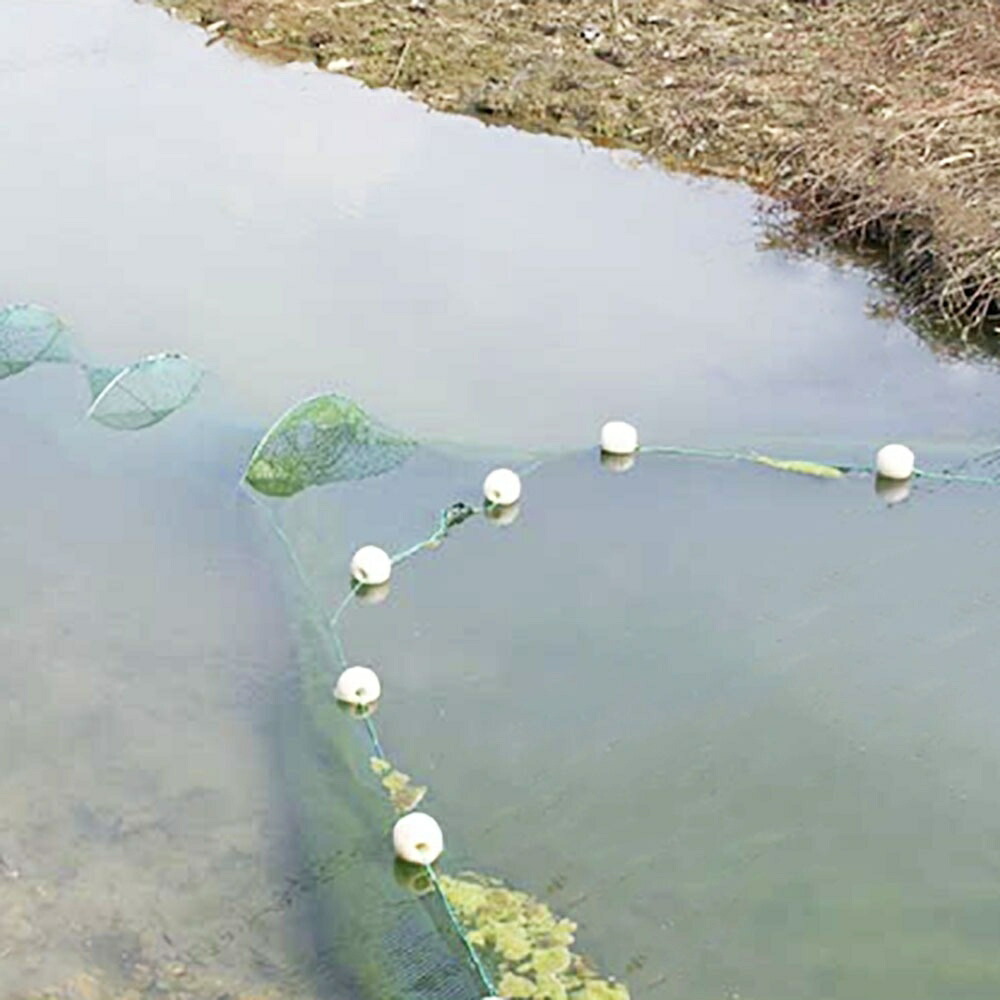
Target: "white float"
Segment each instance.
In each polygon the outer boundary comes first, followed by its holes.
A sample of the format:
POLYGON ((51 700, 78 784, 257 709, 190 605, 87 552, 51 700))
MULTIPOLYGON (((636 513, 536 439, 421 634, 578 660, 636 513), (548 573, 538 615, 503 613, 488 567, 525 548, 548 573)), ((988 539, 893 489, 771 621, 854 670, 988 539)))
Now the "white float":
POLYGON ((521 495, 521 481, 516 472, 506 468, 492 470, 486 478, 483 485, 484 496, 489 503, 507 507, 517 502, 521 495))
POLYGON ((623 421, 609 421, 602 426, 600 434, 600 445, 602 452, 612 455, 632 455, 637 451, 639 446, 637 429, 632 425, 623 421))
POLYGON ((439 858, 444 849, 443 834, 438 822, 426 813, 414 812, 401 817, 393 827, 393 845, 396 856, 405 861, 422 865, 431 865, 439 858))
POLYGON ((370 586, 376 586, 386 583, 391 576, 392 564, 391 557, 382 549, 373 545, 368 545, 357 550, 352 558, 350 566, 352 578, 359 584, 370 586))
POLYGON ((378 700, 381 694, 381 686, 378 676, 372 669, 362 666, 353 666, 344 670, 339 676, 334 689, 334 695, 340 701, 350 705, 365 707, 372 704, 378 700))
POLYGON ((883 446, 876 455, 876 469, 878 474, 886 479, 897 480, 907 480, 913 475, 915 466, 915 457, 913 451, 906 446, 901 444, 894 443, 883 446))

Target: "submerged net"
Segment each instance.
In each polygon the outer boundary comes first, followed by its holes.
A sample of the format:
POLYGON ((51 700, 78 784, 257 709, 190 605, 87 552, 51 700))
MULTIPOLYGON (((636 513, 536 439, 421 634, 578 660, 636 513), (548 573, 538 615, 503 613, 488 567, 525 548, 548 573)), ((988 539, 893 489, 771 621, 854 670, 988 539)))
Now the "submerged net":
POLYGON ((371 776, 368 748, 355 720, 341 711, 330 697, 328 637, 313 615, 304 612, 297 623, 300 695, 288 703, 281 730, 283 774, 298 821, 300 846, 312 870, 323 874, 306 882, 315 914, 317 964, 331 996, 347 990, 366 996, 460 1000, 479 994, 478 986, 438 900, 414 896, 397 882, 392 866, 386 864, 381 835, 390 827, 394 814, 392 805, 371 776))
MULTIPOLYGON (((795 912, 795 886, 782 883, 784 858, 806 859, 797 825, 770 831, 767 803, 752 791, 768 778, 740 762, 772 739, 768 701, 803 658, 831 655, 853 665, 859 654, 835 629, 840 617, 860 614, 844 596, 824 605, 820 640, 804 577, 825 588, 824 571, 770 577, 770 538, 757 526, 728 529, 721 463, 737 463, 796 482, 796 495, 837 510, 839 491, 874 472, 863 460, 823 462, 743 451, 643 446, 636 465, 673 469, 671 510, 687 511, 688 470, 717 486, 696 516, 684 513, 685 533, 707 525, 771 583, 726 606, 730 620, 751 621, 783 602, 790 617, 767 641, 773 661, 752 650, 753 682, 736 674, 744 656, 730 621, 690 619, 690 612, 644 595, 636 555, 648 547, 639 534, 600 566, 621 590, 638 595, 621 635, 668 627, 672 644, 647 666, 667 676, 637 674, 622 662, 613 625, 602 635, 597 605, 584 623, 553 613, 567 635, 579 630, 577 653, 616 664, 609 690, 595 690, 582 726, 568 742, 560 735, 565 702, 588 704, 584 695, 567 696, 576 664, 551 652, 526 676, 516 662, 521 647, 501 635, 517 611, 537 615, 546 591, 508 568, 475 578, 474 550, 502 560, 505 545, 487 544, 479 524, 511 522, 516 512, 487 506, 469 494, 482 469, 425 452, 412 477, 365 485, 356 481, 402 466, 395 443, 409 440, 377 424, 338 396, 314 413, 350 415, 351 431, 294 432, 293 469, 327 469, 314 483, 297 472, 277 479, 304 487, 337 480, 340 491, 309 491, 290 504, 260 502, 296 573, 299 685, 285 762, 310 866, 339 859, 336 876, 315 889, 321 967, 353 970, 346 983, 369 997, 519 997, 543 1000, 625 1000, 630 986, 653 996, 717 996, 703 984, 733 982, 732 993, 752 966, 754 926, 780 936, 791 929, 773 924, 775 906, 795 912), (382 625, 364 626, 354 608, 386 595, 345 582, 350 549, 389 533, 400 541, 392 550, 395 569, 417 557, 453 564, 449 583, 436 571, 430 606, 419 609, 419 582, 431 567, 405 572, 399 639, 382 625), (450 784, 451 795, 433 802, 450 848, 436 867, 412 870, 392 862, 389 832, 396 817, 425 804, 450 784), (353 662, 371 662, 391 648, 397 663, 375 717, 337 706, 331 692, 338 673, 353 662), (532 762, 523 782, 486 791, 461 781, 484 782, 484 757, 496 752, 483 726, 511 733, 510 755, 520 761, 517 739, 531 741, 532 762), (729 848, 736 875, 721 867, 689 884, 703 845, 714 842, 733 816, 746 825, 729 848), (447 683, 489 703, 483 712, 407 674, 432 668, 436 655, 469 673, 447 683), (699 672, 735 692, 720 703, 717 723, 698 701, 699 672), (456 490, 460 493, 415 541, 406 537, 432 505, 434 488, 456 490), (464 865, 506 873, 555 866, 548 877, 518 889, 464 865), (735 774, 715 774, 702 743, 722 745, 735 774), (341 506, 346 501, 359 511, 365 533, 345 539, 341 506), (602 757, 601 742, 633 744, 627 768, 602 757), (599 944, 603 968, 588 959, 601 929, 619 921, 619 942, 599 944), (609 839, 596 814, 623 817, 625 844, 609 839), (434 622, 453 631, 452 650, 433 645, 434 622), (484 666, 496 657, 509 678, 500 685, 484 666), (712 923, 739 909, 738 930, 712 923), (303 454, 304 442, 331 449, 330 455, 303 454), (688 812, 671 815, 671 797, 689 804, 688 812), (580 947, 577 919, 590 931, 587 948, 580 947), (653 758, 640 744, 659 733, 653 758), (696 647, 700 671, 682 661, 696 647), (675 950, 655 952, 658 933, 675 950), (541 855, 537 867, 523 861, 525 852, 541 855), (466 761, 445 765, 449 750, 466 761), (501 648, 482 648, 484 635, 501 648)), ((815 940, 796 942, 784 990, 779 982, 745 995, 792 996, 859 995, 871 986, 872 952, 848 932, 832 945, 837 962, 817 956, 815 940), (836 966, 848 992, 824 994, 813 979, 836 966)), ((521 469, 539 505, 559 505, 595 489, 590 456, 577 452, 543 459, 521 469)), ((911 887, 899 902, 830 900, 846 927, 888 926, 923 904, 911 887)), ((978 947, 942 931, 934 981, 960 982, 962 961, 979 962, 990 989, 1000 983, 1000 973, 978 947)), ((911 486, 917 491, 944 484, 1000 485, 986 455, 916 472, 911 486)), ((764 764, 791 786, 801 778, 795 768, 812 754, 823 760, 816 733, 802 728, 765 753, 764 764)), ((669 593, 708 590, 732 574, 684 553, 685 538, 672 530, 672 552, 690 575, 669 583, 669 593)), ((831 777, 825 790, 833 812, 810 789, 807 807, 817 826, 831 825, 851 788, 831 777)), ((583 579, 597 546, 556 549, 572 581, 583 579)), ((872 884, 905 885, 903 866, 885 854, 887 876, 872 874, 872 884)), ((892 841, 894 815, 866 820, 879 837, 892 841)), ((836 557, 836 538, 808 553, 814 561, 836 557)), ((605 527, 629 535, 633 520, 625 513, 605 527)), ((807 533, 786 543, 805 559, 807 533)), ((862 527, 876 540, 882 525, 867 519, 862 527)), ((263 495, 283 497, 265 476, 263 495)), ((759 502, 774 502, 760 478, 759 502)), ((668 564, 665 554, 648 554, 658 568, 668 564)), ((295 428, 311 411, 295 408, 295 428)), ((609 497, 618 477, 603 477, 609 497)), ((346 984, 334 977, 329 996, 346 984)), ((893 506, 906 496, 884 493, 893 506)), ((837 887, 823 874, 824 893, 837 887)), ((632 462, 607 462, 620 471, 632 462)))

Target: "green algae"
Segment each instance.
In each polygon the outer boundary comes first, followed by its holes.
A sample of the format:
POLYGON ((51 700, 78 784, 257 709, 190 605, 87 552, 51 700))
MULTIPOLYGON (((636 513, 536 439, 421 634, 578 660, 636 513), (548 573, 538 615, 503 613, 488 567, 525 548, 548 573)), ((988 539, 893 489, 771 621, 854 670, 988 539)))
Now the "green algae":
POLYGON ((572 921, 557 915, 548 906, 529 893, 508 888, 498 881, 470 873, 458 877, 443 875, 439 877, 442 891, 465 928, 470 942, 494 968, 500 995, 511 1000, 629 1000, 628 987, 609 978, 602 978, 584 958, 571 950, 578 926, 572 921))
POLYGON ((839 468, 825 464, 802 460, 782 460, 763 455, 753 455, 753 461, 773 469, 821 478, 835 479, 844 477, 844 472, 839 468))
POLYGON ((370 760, 371 769, 380 779, 380 783, 387 793, 396 813, 402 815, 415 809, 423 799, 427 792, 427 787, 413 784, 410 776, 398 770, 386 759, 373 756, 370 760))

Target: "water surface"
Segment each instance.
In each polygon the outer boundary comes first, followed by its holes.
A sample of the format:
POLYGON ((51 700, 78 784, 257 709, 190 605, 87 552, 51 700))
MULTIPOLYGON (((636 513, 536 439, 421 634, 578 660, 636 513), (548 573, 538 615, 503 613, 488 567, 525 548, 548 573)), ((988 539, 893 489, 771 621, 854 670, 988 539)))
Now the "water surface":
POLYGON ((121 0, 47 3, 13 0, 4 6, 5 34, 16 41, 3 58, 1 153, 5 164, 0 299, 43 301, 60 309, 99 354, 113 356, 173 347, 194 354, 221 375, 248 415, 275 415, 296 399, 331 385, 365 402, 386 419, 422 435, 532 445, 584 443, 607 414, 631 415, 652 436, 699 439, 765 432, 859 437, 990 434, 996 420, 988 376, 964 365, 942 368, 900 324, 867 322, 861 313, 869 293, 864 277, 754 249, 760 236, 747 190, 624 167, 613 156, 577 145, 428 113, 407 99, 300 66, 277 69, 202 43, 200 31, 121 0))
MULTIPOLYGON (((878 442, 904 438, 932 468, 994 445, 1000 406, 993 369, 939 359, 904 324, 866 319, 866 276, 760 249, 753 197, 740 187, 675 178, 590 148, 428 113, 405 99, 308 68, 260 65, 149 8, 117 0, 39 3, 7 0, 1 66, 0 302, 39 301, 60 310, 89 357, 122 363, 161 349, 188 351, 213 373, 199 401, 152 429, 129 436, 85 423, 86 386, 71 366, 40 366, 0 384, 4 493, 0 822, 0 996, 93 977, 109 991, 160 983, 163 992, 337 995, 345 978, 315 961, 309 882, 296 846, 274 713, 295 692, 297 663, 287 624, 300 598, 236 482, 252 443, 284 408, 314 391, 343 391, 411 434, 450 442, 449 458, 430 450, 389 478, 310 492, 278 506, 321 601, 336 604, 352 547, 370 540, 398 548, 429 532, 442 504, 476 497, 483 473, 516 449, 588 448, 607 416, 635 419, 646 442, 718 444, 835 461, 867 461, 878 442)), ((757 468, 643 456, 634 471, 614 477, 581 451, 530 476, 521 517, 506 530, 475 520, 401 572, 387 604, 351 613, 344 633, 353 657, 380 665, 388 688, 379 719, 398 762, 431 785, 429 804, 449 832, 448 864, 498 875, 579 921, 584 949, 641 997, 968 999, 997 996, 998 871, 993 596, 995 491, 926 487, 890 510, 863 479, 827 484, 757 468)))

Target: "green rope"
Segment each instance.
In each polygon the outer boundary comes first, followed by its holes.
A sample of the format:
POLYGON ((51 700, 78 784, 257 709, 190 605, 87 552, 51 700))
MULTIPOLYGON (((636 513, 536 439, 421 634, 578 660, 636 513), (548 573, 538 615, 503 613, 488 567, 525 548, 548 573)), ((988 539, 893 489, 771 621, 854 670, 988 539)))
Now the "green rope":
MULTIPOLYGON (((330 619, 328 624, 335 637, 337 637, 337 630, 342 616, 361 588, 361 585, 356 582, 352 585, 342 601, 330 619)), ((339 638, 337 638, 338 646, 340 645, 339 638)), ((342 645, 340 647, 342 655, 342 645)))
POLYGON ((470 960, 479 976, 488 995, 493 998, 496 994, 496 990, 491 977, 476 949, 469 939, 463 926, 441 885, 436 872, 432 866, 426 864, 425 869, 441 901, 453 928, 467 950, 470 960))
POLYGON ((452 529, 471 517, 482 512, 481 508, 475 508, 463 502, 459 501, 446 508, 440 513, 438 526, 432 534, 426 538, 395 554, 391 558, 394 566, 404 562, 424 549, 435 547, 446 538, 452 529))
POLYGON ((934 481, 938 481, 962 483, 977 485, 1000 486, 1000 477, 991 477, 977 476, 947 471, 937 472, 915 469, 913 475, 916 477, 934 481))
POLYGON ((640 453, 654 453, 675 455, 681 457, 691 457, 721 460, 748 460, 750 456, 743 453, 718 449, 691 448, 671 446, 644 445, 639 448, 640 453))
POLYGON ((363 720, 365 727, 372 744, 374 754, 380 759, 386 759, 374 722, 370 716, 365 716, 363 720))

